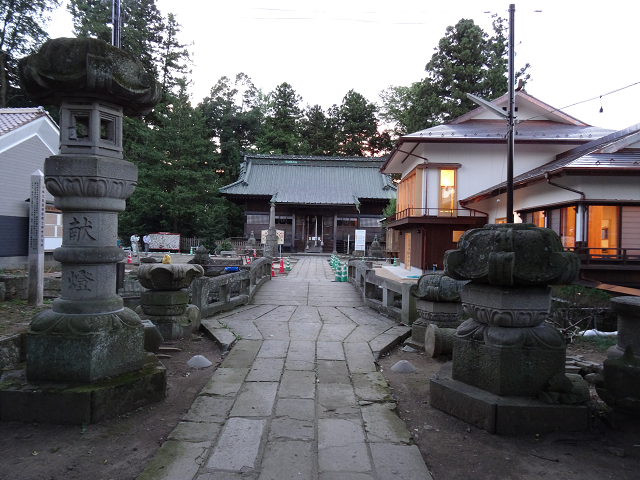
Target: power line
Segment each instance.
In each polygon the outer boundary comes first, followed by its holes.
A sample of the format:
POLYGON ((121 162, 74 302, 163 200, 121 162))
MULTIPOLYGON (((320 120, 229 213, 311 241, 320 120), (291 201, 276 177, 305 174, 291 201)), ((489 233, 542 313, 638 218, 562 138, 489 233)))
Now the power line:
POLYGON ((626 89, 636 85, 640 84, 640 81, 628 85, 620 88, 619 88, 607 93, 574 103, 564 107, 554 109, 550 112, 525 119, 526 120, 519 120, 518 123, 523 121, 530 120, 545 116, 546 114, 564 110, 568 108, 598 99, 603 97, 626 89))

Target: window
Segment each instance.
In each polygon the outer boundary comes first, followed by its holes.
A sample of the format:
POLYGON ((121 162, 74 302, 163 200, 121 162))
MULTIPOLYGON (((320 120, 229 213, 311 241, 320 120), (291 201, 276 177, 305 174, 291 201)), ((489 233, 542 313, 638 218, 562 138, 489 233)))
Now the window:
POLYGON ((362 228, 374 228, 382 226, 379 222, 379 220, 383 218, 381 217, 361 217, 360 219, 359 226, 362 228))
POLYGON ((413 214, 411 209, 414 207, 416 177, 416 172, 414 171, 403 179, 398 186, 397 193, 397 206, 396 210, 398 214, 400 214, 399 218, 404 218, 413 214))
POLYGON ((532 213, 532 218, 531 223, 533 223, 538 227, 544 228, 545 226, 545 215, 544 211, 537 211, 532 213))
POLYGON ((247 215, 247 224, 269 224, 269 215, 263 215, 247 215))
POLYGON ((561 222, 560 229, 560 235, 563 246, 571 248, 575 247, 576 227, 576 207, 569 207, 567 208, 562 208, 560 211, 561 222))
POLYGON ((357 226, 357 218, 352 218, 338 217, 337 220, 337 225, 340 226, 357 226))
POLYGON ((506 217, 502 217, 500 218, 496 218, 495 220, 495 224, 506 224, 506 217))
POLYGON ((276 216, 275 219, 275 224, 284 225, 291 225, 292 223, 292 217, 290 216, 276 216))
POLYGON ((603 249, 599 252, 591 250, 591 253, 613 254, 616 253, 610 249, 617 249, 619 245, 618 236, 618 229, 619 207, 615 206, 589 206, 588 213, 588 247, 592 249, 603 249))
POLYGON ((455 192, 455 176, 456 170, 440 169, 440 190, 438 210, 438 216, 455 216, 456 197, 455 192))

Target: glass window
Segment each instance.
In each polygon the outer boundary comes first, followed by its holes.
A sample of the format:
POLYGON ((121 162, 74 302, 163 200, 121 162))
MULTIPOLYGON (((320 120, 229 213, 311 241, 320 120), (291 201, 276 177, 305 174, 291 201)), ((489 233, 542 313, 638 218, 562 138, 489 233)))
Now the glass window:
POLYGON ((545 226, 545 215, 544 211, 537 211, 532 213, 532 218, 531 223, 533 223, 538 227, 544 228, 545 226))
POLYGON ((576 211, 575 207, 570 207, 566 208, 562 208, 560 212, 561 220, 560 234, 563 246, 566 247, 571 248, 575 247, 576 225, 576 211))
POLYGON ((269 224, 269 215, 247 215, 247 224, 269 224))
POLYGON ((589 206, 588 217, 588 247, 594 249, 602 249, 598 252, 591 249, 591 253, 614 254, 616 253, 610 249, 615 249, 619 247, 618 234, 618 229, 619 207, 615 206, 589 206))
POLYGON ((440 192, 438 210, 439 216, 455 216, 456 197, 455 192, 455 170, 450 170, 440 169, 440 192))

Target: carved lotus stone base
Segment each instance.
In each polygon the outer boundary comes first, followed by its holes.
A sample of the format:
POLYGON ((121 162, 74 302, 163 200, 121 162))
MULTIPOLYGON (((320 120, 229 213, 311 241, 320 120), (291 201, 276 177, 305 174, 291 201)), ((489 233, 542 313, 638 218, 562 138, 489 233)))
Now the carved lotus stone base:
POLYGON ((43 312, 34 318, 26 337, 27 377, 28 381, 44 381, 66 383, 89 383, 142 368, 144 349, 144 328, 139 318, 132 310, 125 308, 119 312, 99 315, 69 315, 57 313, 50 310, 43 312))
POLYGON ((527 396, 535 397, 539 391, 544 389, 547 383, 555 374, 564 373, 566 353, 563 336, 554 328, 545 324, 527 328, 514 328, 491 326, 468 320, 459 327, 453 339, 453 375, 454 379, 498 395, 527 396))
POLYGON ((550 289, 546 286, 516 287, 495 286, 483 284, 468 283, 462 289, 462 299, 464 311, 468 316, 481 323, 506 327, 531 327, 541 324, 547 316, 551 303, 550 289))
POLYGON ((416 301, 416 309, 419 315, 425 324, 436 324, 436 326, 448 328, 455 328, 461 324, 460 316, 463 314, 463 308, 461 302, 446 302, 422 300, 420 299, 416 301))

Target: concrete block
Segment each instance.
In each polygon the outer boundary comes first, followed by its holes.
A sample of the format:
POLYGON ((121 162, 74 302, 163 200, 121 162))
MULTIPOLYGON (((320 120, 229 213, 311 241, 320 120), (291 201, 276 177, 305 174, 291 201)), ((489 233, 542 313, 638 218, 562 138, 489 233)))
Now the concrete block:
POLYGON ((392 400, 391 391, 382 373, 378 372, 371 372, 373 373, 358 374, 352 374, 352 382, 357 398, 362 401, 383 402, 387 402, 392 400))
POLYGON ((376 371, 376 368, 373 355, 368 343, 362 342, 357 343, 344 343, 343 346, 349 370, 351 374, 358 373, 371 373, 376 371))
POLYGON ((279 398, 296 398, 311 399, 315 398, 315 373, 311 371, 295 371, 285 370, 280 385, 279 398))
POLYGON ((358 419, 318 419, 318 466, 320 472, 370 472, 372 467, 370 462, 362 425, 358 419))
POLYGON ((214 442, 217 438, 222 427, 222 423, 200 422, 180 422, 173 430, 168 437, 169 440, 196 442, 214 442))
POLYGON ((313 421, 315 417, 315 404, 314 400, 308 399, 287 399, 281 398, 277 400, 276 407, 276 417, 286 417, 299 420, 313 421))
POLYGON ((220 423, 225 421, 230 410, 233 404, 233 399, 222 397, 211 397, 200 395, 196 399, 189 410, 181 420, 191 422, 203 422, 220 423))
POLYGON ((260 480, 292 480, 309 479, 313 478, 315 467, 315 457, 311 450, 311 444, 299 441, 285 441, 283 442, 268 442, 266 446, 260 470, 260 480))
POLYGON ((589 409, 586 405, 574 405, 548 404, 535 399, 516 397, 499 397, 496 402, 497 407, 496 418, 496 434, 503 435, 521 435, 539 433, 550 433, 558 430, 564 432, 585 431, 589 429, 590 414, 589 409))
POLYGON ((275 382, 245 382, 238 395, 230 413, 231 416, 264 417, 271 416, 279 383, 275 382))
POLYGON ((289 346, 289 340, 265 340, 262 344, 257 356, 261 358, 286 358, 289 346))
POLYGON ((303 341, 291 340, 286 359, 285 368, 288 370, 303 370, 310 371, 315 369, 315 342, 309 341, 303 341))
POLYGON ((202 390, 201 395, 229 396, 233 397, 236 395, 249 371, 249 368, 225 368, 221 367, 216 370, 212 377, 202 390))
POLYGON ((293 440, 310 441, 315 439, 314 421, 304 420, 298 420, 285 417, 272 419, 269 434, 269 440, 280 440, 284 439, 289 440, 293 440))
POLYGON ((417 446, 413 445, 409 446, 384 444, 371 444, 371 451, 375 468, 379 478, 399 480, 432 480, 432 476, 426 466, 417 446))
POLYGON ((317 351, 316 354, 318 360, 345 360, 344 351, 341 342, 325 342, 318 341, 316 344, 317 351))
MULTIPOLYGON (((207 462, 206 467, 210 469, 226 470, 241 473, 245 468, 252 469, 256 468, 261 441, 266 425, 267 421, 263 419, 230 418, 226 423, 220 436, 218 443, 214 449, 212 454, 207 462)), ((179 475, 173 478, 183 478, 179 475)))
POLYGON ((206 453, 211 446, 211 442, 189 442, 173 440, 168 440, 162 446, 151 461, 147 465, 143 471, 137 478, 137 480, 172 480, 176 479, 187 480, 193 479, 204 462, 206 457, 206 453))
POLYGON ((348 384, 351 382, 347 368, 346 361, 338 361, 318 360, 317 365, 317 373, 318 383, 343 383, 348 384))
POLYGON ((391 443, 408 445, 411 441, 411 437, 404 422, 398 416, 395 412, 396 407, 395 403, 378 403, 362 407, 362 415, 364 423, 367 440, 370 443, 391 443))
POLYGON ((246 378, 246 381, 251 382, 279 382, 284 365, 284 358, 256 358, 246 378))
POLYGON ((243 340, 238 341, 234 347, 224 360, 222 366, 226 368, 250 368, 256 356, 262 345, 262 342, 242 339, 243 340))

